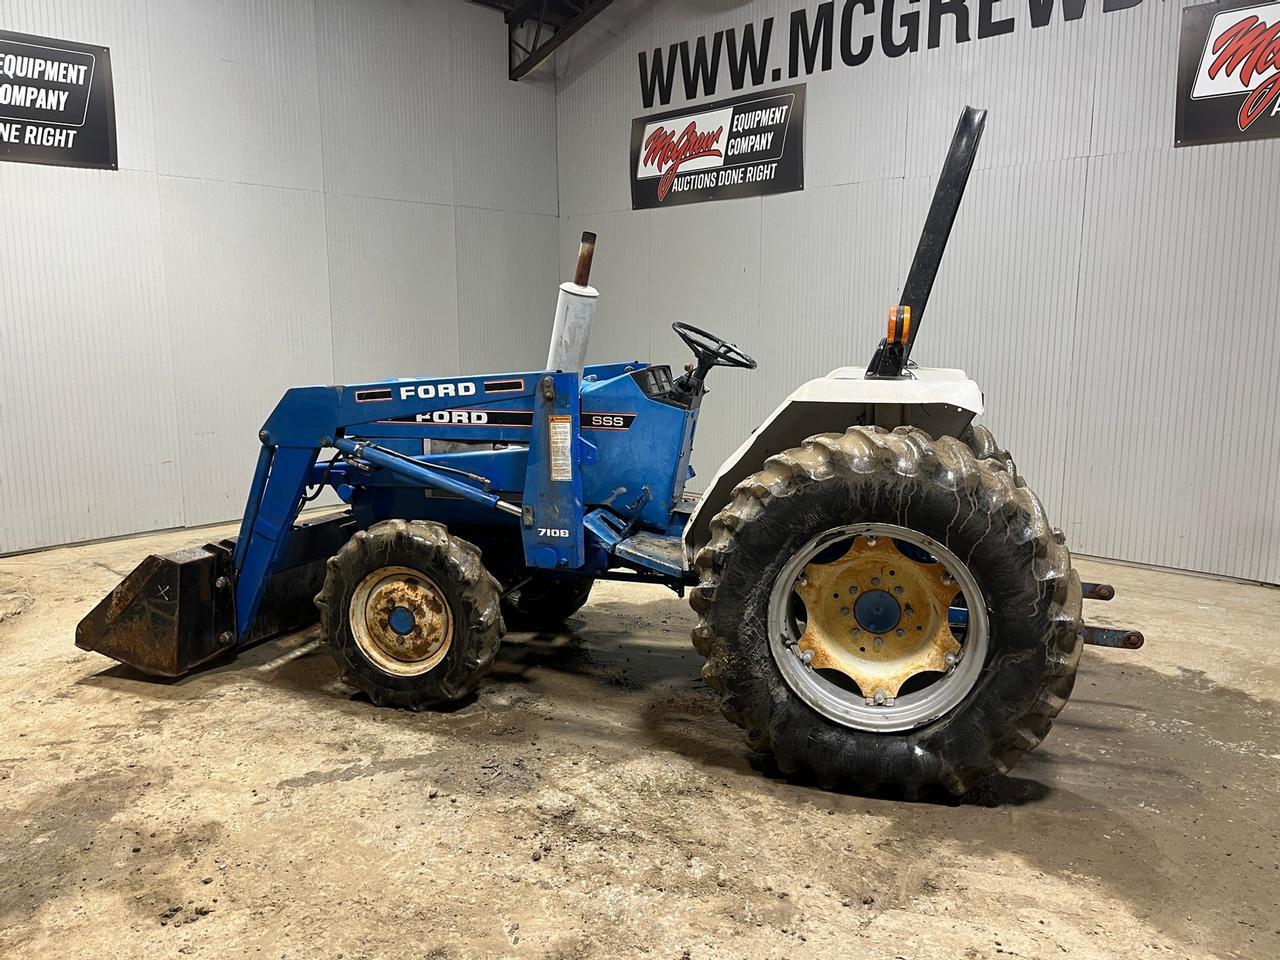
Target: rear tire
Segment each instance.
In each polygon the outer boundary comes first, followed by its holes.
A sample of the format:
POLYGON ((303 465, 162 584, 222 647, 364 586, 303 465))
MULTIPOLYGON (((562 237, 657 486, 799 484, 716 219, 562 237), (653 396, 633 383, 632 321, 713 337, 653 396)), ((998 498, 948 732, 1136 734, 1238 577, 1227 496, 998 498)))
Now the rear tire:
MULTIPOLYGON (((1037 498, 992 459, 978 460, 968 446, 953 437, 934 441, 918 429, 855 427, 842 434, 822 434, 768 460, 763 470, 738 485, 731 502, 711 522, 710 541, 696 556, 700 582, 690 599, 701 620, 693 632, 694 645, 707 658, 702 677, 721 694, 724 715, 744 728, 752 748, 773 755, 782 774, 811 775, 825 786, 854 785, 865 791, 889 784, 910 794, 935 783, 956 794, 968 791, 983 774, 1007 771, 1044 737, 1072 691, 1080 652, 1080 583, 1037 498), (911 721, 908 729, 887 729, 811 706, 816 699, 785 676, 777 644, 771 644, 770 616, 777 620, 775 593, 790 563, 827 532, 857 524, 906 529, 923 541, 941 545, 977 586, 986 608, 983 667, 962 699, 939 716, 911 721)), ((849 715, 874 707, 854 684, 849 715)))
POLYGON ((366 693, 375 704, 417 710, 458 700, 474 691, 496 656, 503 630, 499 601, 500 586, 483 566, 479 549, 437 523, 395 519, 380 522, 354 535, 329 562, 324 587, 316 599, 325 640, 340 669, 343 681, 366 693))
POLYGON ((1012 455, 998 443, 992 432, 984 425, 971 423, 960 435, 959 440, 971 449, 977 460, 995 460, 1012 476, 1018 485, 1025 485, 1025 480, 1018 472, 1012 455))

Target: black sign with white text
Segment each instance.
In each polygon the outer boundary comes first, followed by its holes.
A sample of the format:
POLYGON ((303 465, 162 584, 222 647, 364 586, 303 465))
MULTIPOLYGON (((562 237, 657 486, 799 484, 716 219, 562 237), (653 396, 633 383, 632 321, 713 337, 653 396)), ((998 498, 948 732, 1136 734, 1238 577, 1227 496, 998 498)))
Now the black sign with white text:
POLYGON ((801 84, 633 119, 630 156, 633 210, 801 190, 804 185, 803 144, 805 85, 801 84))
POLYGON ((1175 145, 1180 146, 1280 136, 1280 1, 1231 0, 1183 8, 1178 70, 1175 145))
POLYGON ((103 47, 9 32, 0 30, 0 160, 109 169, 117 168, 115 118, 109 49, 103 47))

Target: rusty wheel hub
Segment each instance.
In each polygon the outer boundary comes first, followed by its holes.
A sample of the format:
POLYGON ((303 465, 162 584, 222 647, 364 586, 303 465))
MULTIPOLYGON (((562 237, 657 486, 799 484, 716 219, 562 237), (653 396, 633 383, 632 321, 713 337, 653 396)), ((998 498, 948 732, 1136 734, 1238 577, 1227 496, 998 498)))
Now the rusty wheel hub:
POLYGON ((860 524, 830 530, 803 547, 784 568, 776 583, 770 601, 771 650, 789 686, 816 710, 847 726, 877 731, 907 730, 939 717, 957 705, 975 685, 986 655, 988 622, 982 593, 968 568, 944 546, 919 532, 888 524, 860 524), (957 632, 950 626, 950 608, 964 605, 966 625, 957 632))
POLYGON ((354 592, 349 610, 349 621, 354 640, 366 657, 386 673, 402 676, 416 676, 427 672, 439 664, 448 652, 454 633, 453 615, 447 600, 437 584, 425 574, 407 567, 391 566, 378 569, 365 576, 354 592))
POLYGON ((851 678, 866 697, 882 702, 896 697, 903 684, 912 677, 929 672, 945 673, 962 649, 948 625, 948 609, 960 590, 941 562, 921 563, 908 559, 888 537, 853 537, 846 553, 832 562, 806 564, 795 587, 806 609, 806 629, 797 642, 802 653, 812 653, 809 665, 814 669, 833 669, 851 678))

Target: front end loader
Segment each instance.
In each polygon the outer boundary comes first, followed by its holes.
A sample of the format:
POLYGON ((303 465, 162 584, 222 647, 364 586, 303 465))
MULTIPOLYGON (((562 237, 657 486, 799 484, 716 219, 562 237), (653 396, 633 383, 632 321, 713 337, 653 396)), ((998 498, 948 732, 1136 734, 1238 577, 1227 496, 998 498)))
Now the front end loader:
POLYGON ((702 674, 754 750, 772 754, 780 771, 862 789, 890 785, 911 792, 934 784, 960 794, 985 774, 1005 771, 1041 740, 1070 695, 1083 643, 1137 647, 1141 634, 1088 627, 1081 622, 1082 599, 1111 599, 1110 586, 1080 583, 1064 541, 1006 452, 975 418, 983 412, 983 392, 962 371, 917 367, 910 355, 986 121, 984 111, 967 108, 960 119, 903 293, 869 367, 843 367, 799 387, 724 463, 699 497, 685 491, 701 404, 714 367, 755 368, 756 362, 736 345, 683 322, 672 326, 694 355, 682 372, 648 362, 584 363, 599 294, 588 282, 596 237, 584 234, 574 279, 561 285, 545 368, 477 376, 413 378, 288 390, 260 431, 261 450, 238 537, 175 554, 149 557, 79 623, 75 642, 155 675, 177 677, 268 637, 320 619, 323 637, 345 681, 379 704, 417 710, 459 700, 477 689, 507 628, 553 629, 581 607, 599 579, 660 583, 690 597, 699 619, 692 641, 706 660, 702 674), (301 508, 328 487, 347 507, 326 517, 300 519, 301 508))

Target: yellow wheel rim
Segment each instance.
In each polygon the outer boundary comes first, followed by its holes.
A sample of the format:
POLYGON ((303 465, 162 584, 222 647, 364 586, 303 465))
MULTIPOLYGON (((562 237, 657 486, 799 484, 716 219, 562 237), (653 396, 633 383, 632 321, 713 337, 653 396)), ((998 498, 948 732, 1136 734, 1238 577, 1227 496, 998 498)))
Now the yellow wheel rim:
POLYGON ((983 593, 969 568, 944 545, 922 533, 893 524, 865 523, 831 528, 802 546, 781 570, 771 589, 768 618, 770 650, 789 688, 814 709, 846 727, 877 732, 896 732, 915 728, 949 713, 968 696, 981 676, 989 644, 989 621, 983 593), (953 609, 960 626, 951 626, 953 609))
POLYGON ((811 669, 833 669, 851 678, 866 697, 882 700, 896 697, 904 682, 923 673, 945 673, 957 659, 962 647, 949 628, 948 609, 960 590, 942 562, 920 563, 905 556, 889 537, 863 536, 852 538, 846 554, 831 562, 806 564, 795 587, 807 611, 806 628, 798 642, 801 652, 810 654, 811 669))

